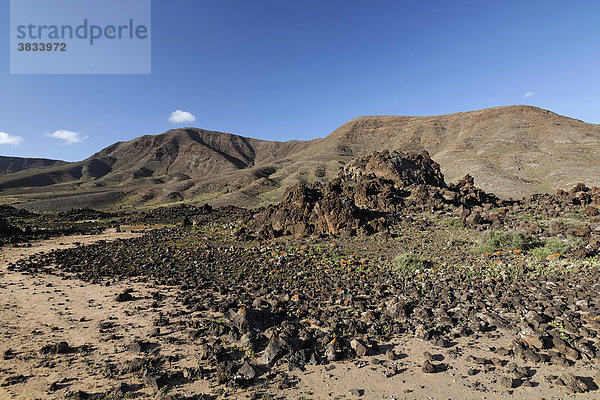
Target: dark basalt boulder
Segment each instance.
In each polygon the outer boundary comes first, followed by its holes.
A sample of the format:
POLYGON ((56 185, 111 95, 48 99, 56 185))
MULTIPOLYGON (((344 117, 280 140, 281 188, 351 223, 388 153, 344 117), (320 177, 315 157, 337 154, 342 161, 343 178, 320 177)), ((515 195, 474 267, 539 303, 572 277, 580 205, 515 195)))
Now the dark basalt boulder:
POLYGON ((7 235, 5 236, 11 235, 18 234, 22 233, 22 230, 10 224, 6 219, 2 218, 0 218, 0 235, 7 235))
POLYGON ((261 227, 260 234, 267 237, 286 235, 292 235, 298 237, 323 234, 336 234, 345 233, 349 234, 357 231, 360 227, 365 225, 365 220, 360 210, 350 198, 332 189, 329 185, 325 186, 317 183, 312 185, 295 185, 287 189, 281 203, 276 206, 270 206, 256 217, 256 223, 261 227))
POLYGON ((392 182, 399 186, 408 186, 416 184, 425 184, 442 188, 447 187, 439 164, 432 160, 427 152, 418 153, 412 152, 382 151, 373 153, 367 156, 357 158, 351 161, 339 172, 338 177, 346 182, 359 182, 363 180, 368 180, 379 179, 392 182))

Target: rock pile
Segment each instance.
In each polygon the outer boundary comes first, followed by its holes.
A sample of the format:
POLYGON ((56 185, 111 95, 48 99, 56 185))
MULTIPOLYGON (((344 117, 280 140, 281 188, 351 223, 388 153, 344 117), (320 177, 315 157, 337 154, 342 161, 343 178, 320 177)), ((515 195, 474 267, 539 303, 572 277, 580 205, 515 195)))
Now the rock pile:
POLYGON ((589 217, 594 217, 600 215, 600 188, 596 187, 589 188, 585 185, 580 183, 568 191, 559 190, 554 194, 535 194, 522 201, 522 207, 527 207, 531 209, 536 208, 544 212, 547 216, 554 217, 558 217, 566 213, 572 213, 583 209, 585 215, 589 217))
POLYGON ((498 197, 486 193, 474 186, 472 177, 467 176, 456 184, 446 185, 439 164, 432 160, 427 152, 418 153, 412 152, 382 151, 355 159, 342 168, 335 179, 324 185, 317 183, 308 185, 298 184, 287 189, 280 204, 269 207, 256 217, 259 235, 264 238, 286 235, 302 236, 332 234, 348 234, 382 232, 386 230, 386 220, 390 213, 405 213, 429 210, 452 210, 461 206, 466 219, 473 207, 484 206, 488 209, 498 204, 498 197))
POLYGON ((297 237, 315 235, 326 233, 336 234, 345 233, 349 234, 357 232, 360 228, 366 228, 368 219, 367 213, 356 206, 352 199, 340 191, 340 187, 329 184, 325 186, 317 183, 310 185, 294 185, 286 190, 282 202, 278 205, 269 207, 255 218, 261 228, 258 234, 262 237, 271 237, 285 235, 293 235, 297 237))
POLYGON ((25 210, 15 208, 15 207, 8 205, 4 205, 0 204, 0 215, 6 218, 9 217, 21 217, 34 216, 35 214, 25 210))

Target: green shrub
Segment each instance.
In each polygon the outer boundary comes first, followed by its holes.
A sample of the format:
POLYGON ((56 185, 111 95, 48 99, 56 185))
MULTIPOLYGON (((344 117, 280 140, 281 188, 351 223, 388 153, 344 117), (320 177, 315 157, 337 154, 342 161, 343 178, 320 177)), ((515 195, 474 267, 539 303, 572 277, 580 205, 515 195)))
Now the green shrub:
POLYGON ((564 254, 569 252, 572 248, 572 244, 561 240, 552 238, 546 241, 543 246, 539 246, 533 249, 531 252, 532 255, 542 258, 544 258, 550 255, 559 253, 560 254, 564 254))
POLYGON ((542 220, 545 218, 543 217, 544 216, 527 214, 523 214, 518 217, 519 220, 528 221, 535 221, 542 220))
POLYGON ((524 250, 529 250, 534 248, 540 245, 541 241, 535 237, 531 235, 521 232, 513 232, 512 237, 511 250, 518 250, 516 249, 524 250))
POLYGON ((474 250, 479 253, 490 252, 494 252, 500 250, 529 250, 538 246, 542 243, 537 238, 523 232, 513 231, 489 230, 485 232, 478 238, 477 245, 474 250))
POLYGON ((441 222, 449 228, 458 229, 465 227, 465 225, 463 221, 458 218, 450 217, 445 219, 441 222))
POLYGON ((405 253, 397 255, 393 260, 392 265, 392 270, 402 277, 405 277, 414 274, 418 270, 422 270, 431 267, 431 262, 423 259, 417 255, 410 253, 405 253))
POLYGON ((585 219, 585 216, 577 213, 570 213, 565 216, 565 218, 572 219, 585 219))

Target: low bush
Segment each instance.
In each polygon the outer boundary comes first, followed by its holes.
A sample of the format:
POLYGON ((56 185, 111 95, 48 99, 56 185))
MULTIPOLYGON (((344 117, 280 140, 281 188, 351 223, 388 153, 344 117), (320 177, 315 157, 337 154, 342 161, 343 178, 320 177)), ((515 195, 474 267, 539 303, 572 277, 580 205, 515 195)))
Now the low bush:
POLYGON ((465 227, 465 223, 461 220, 459 218, 449 217, 450 218, 446 218, 441 222, 449 228, 458 229, 465 227))
POLYGON ((564 254, 569 252, 573 247, 573 243, 570 241, 564 241, 557 239, 552 238, 547 240, 543 245, 532 249, 531 254, 538 257, 543 258, 547 257, 553 254, 564 254))
POLYGON ((529 250, 537 247, 542 244, 537 238, 524 232, 514 231, 488 230, 481 235, 477 241, 477 245, 474 250, 479 253, 490 252, 494 252, 500 250, 529 250))
POLYGON ((396 272, 399 276, 404 277, 412 275, 419 270, 423 270, 428 268, 432 265, 430 261, 422 259, 421 257, 412 253, 405 253, 397 255, 393 260, 392 263, 392 270, 396 272))

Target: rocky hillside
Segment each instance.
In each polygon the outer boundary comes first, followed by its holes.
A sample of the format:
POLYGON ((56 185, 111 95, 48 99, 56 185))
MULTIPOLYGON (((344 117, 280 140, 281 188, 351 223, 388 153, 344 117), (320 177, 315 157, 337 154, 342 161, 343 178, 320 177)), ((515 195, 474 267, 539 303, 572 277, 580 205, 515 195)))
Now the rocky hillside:
POLYGON ((148 183, 157 184, 223 174, 249 168, 260 162, 267 162, 289 155, 296 144, 308 142, 291 142, 285 143, 256 140, 230 134, 196 129, 180 129, 169 131, 159 135, 146 135, 127 142, 118 142, 102 150, 83 161, 60 166, 50 169, 29 171, 4 178, 0 183, 3 188, 20 187, 45 186, 76 181, 80 184, 90 182, 93 187, 138 183, 148 183))
POLYGON ((119 142, 80 162, 38 170, 28 170, 0 177, 0 191, 20 198, 32 208, 53 209, 65 204, 63 200, 67 195, 71 204, 82 207, 149 206, 182 201, 218 205, 256 206, 281 201, 286 188, 295 184, 327 183, 336 177, 341 167, 354 158, 382 150, 425 151, 439 164, 447 182, 453 182, 470 173, 477 187, 504 198, 518 198, 539 192, 554 192, 558 189, 567 189, 580 182, 590 186, 600 186, 600 125, 590 124, 531 106, 508 106, 476 111, 429 117, 409 117, 393 116, 359 117, 345 124, 323 139, 308 141, 275 142, 252 139, 230 134, 190 128, 173 130, 154 136, 143 136, 127 142, 119 142))

